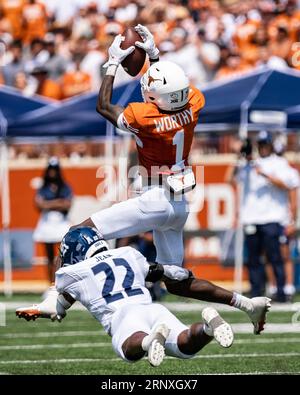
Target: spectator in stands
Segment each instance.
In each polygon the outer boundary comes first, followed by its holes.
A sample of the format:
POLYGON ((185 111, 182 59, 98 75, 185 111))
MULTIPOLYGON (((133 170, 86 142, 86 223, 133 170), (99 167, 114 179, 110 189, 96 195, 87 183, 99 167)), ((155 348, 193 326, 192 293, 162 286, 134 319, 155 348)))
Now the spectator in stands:
POLYGON ((138 9, 137 4, 136 4, 130 0, 114 0, 110 1, 110 7, 109 12, 113 13, 114 17, 115 20, 119 22, 124 23, 124 22, 129 23, 135 20, 137 16, 137 13, 138 9))
POLYGON ((49 58, 49 54, 45 47, 45 42, 41 39, 37 38, 32 40, 29 47, 29 53, 28 53, 26 58, 25 69, 27 73, 31 73, 34 68, 40 66, 44 66, 48 59, 49 58))
POLYGON ((274 40, 272 40, 269 46, 272 56, 276 56, 285 60, 288 60, 289 55, 291 50, 292 42, 292 41, 289 36, 288 29, 287 31, 286 27, 280 26, 278 29, 276 37, 274 40))
MULTIPOLYGON (((291 242, 295 242, 295 236, 298 212, 297 195, 300 184, 300 179, 298 171, 295 168, 291 167, 284 157, 286 146, 286 136, 279 134, 275 138, 273 146, 275 154, 282 159, 283 165, 287 167, 287 171, 290 173, 289 176, 293 181, 287 197, 288 201, 287 203, 289 207, 289 214, 282 224, 282 234, 280 237, 281 251, 285 264, 286 283, 284 290, 287 299, 291 301, 296 291, 294 284, 294 264, 291 258, 290 246, 291 242)), ((277 291, 276 282, 273 276, 268 273, 268 278, 272 285, 270 288, 270 293, 272 297, 277 291)))
MULTIPOLYGON (((262 256, 265 252, 267 259, 272 265, 276 281, 277 292, 276 299, 282 303, 287 299, 284 291, 285 281, 285 276, 284 263, 281 250, 280 241, 282 234, 282 224, 289 215, 289 208, 288 197, 289 191, 295 188, 295 178, 292 176, 288 166, 278 156, 273 153, 272 136, 268 133, 264 131, 258 134, 257 144, 259 156, 257 160, 252 160, 251 154, 245 163, 236 168, 236 179, 241 187, 242 194, 240 211, 241 221, 244 227, 245 237, 248 255, 248 266, 252 297, 262 294, 265 290, 265 284, 266 278, 264 265, 262 263, 262 256)), ((233 180, 233 173, 227 178, 233 180)))
MULTIPOLYGON (((81 70, 91 75, 93 89, 98 89, 101 79, 98 70, 114 35, 123 32, 126 26, 131 26, 139 22, 147 25, 154 35, 157 45, 163 49, 161 58, 173 60, 183 67, 193 82, 199 84, 211 80, 215 75, 219 78, 226 75, 233 77, 254 67, 265 65, 279 68, 286 67, 286 62, 290 67, 300 68, 298 59, 300 19, 299 1, 291 0, 211 1, 185 0, 137 0, 133 2, 129 0, 70 0, 66 1, 52 0, 0 0, 0 41, 4 40, 4 34, 12 39, 21 39, 23 46, 26 63, 26 72, 30 73, 35 66, 45 65, 49 59, 49 78, 59 81, 65 71, 58 56, 69 59, 72 53, 80 52, 83 57, 81 70), (50 32, 55 34, 56 42, 55 48, 52 42, 47 43, 47 36, 50 32), (236 54, 228 58, 226 51, 236 54)), ((1 61, 10 62, 10 54, 1 57, 1 61)), ((116 79, 123 82, 127 79, 124 74, 116 79)))
POLYGON ((34 93, 49 98, 57 100, 59 100, 62 98, 61 89, 60 85, 54 81, 48 78, 48 71, 46 67, 44 66, 36 66, 31 73, 32 77, 34 78, 36 83, 36 87, 34 93))
POLYGON ((48 33, 45 37, 44 41, 45 45, 45 49, 48 51, 47 68, 47 69, 49 73, 49 77, 53 80, 58 80, 65 71, 68 63, 68 60, 62 56, 57 53, 57 50, 55 40, 55 35, 51 33, 48 33))
POLYGON ((22 16, 23 21, 24 37, 24 43, 31 43, 33 39, 39 38, 43 39, 47 31, 47 13, 44 4, 35 0, 29 0, 24 6, 22 16))
POLYGON ((27 0, 13 0, 15 1, 7 0, 1 0, 0 5, 0 9, 3 16, 7 20, 9 28, 9 34, 10 32, 15 39, 21 39, 22 35, 22 22, 23 8, 27 0))
POLYGON ((233 36, 233 40, 236 45, 239 52, 243 54, 246 50, 251 41, 254 37, 256 32, 259 27, 261 22, 261 18, 259 12, 255 10, 251 10, 251 5, 246 2, 240 2, 238 13, 239 15, 236 16, 235 25, 235 30, 233 36))
MULTIPOLYGON (((75 16, 79 9, 80 3, 79 1, 70 0, 66 1, 62 0, 42 0, 46 7, 48 16, 49 16, 49 20, 52 24, 52 27, 59 28, 66 26, 71 26, 75 16)), ((98 2, 105 2, 108 0, 98 0, 98 2)))
POLYGON ((26 93, 26 87, 28 86, 28 82, 26 76, 27 75, 23 72, 21 71, 17 73, 16 73, 14 77, 14 82, 13 86, 21 91, 22 91, 23 94, 27 96, 26 93))
POLYGON ((82 59, 80 66, 81 71, 86 73, 90 75, 91 81, 91 89, 94 91, 98 91, 101 83, 101 67, 104 63, 106 58, 104 54, 100 51, 100 44, 98 40, 94 39, 94 40, 89 41, 88 48, 88 52, 82 59))
POLYGON ((220 60, 220 50, 217 44, 210 42, 206 39, 205 31, 203 29, 199 29, 196 41, 196 45, 198 49, 198 53, 199 59, 205 72, 205 81, 209 81, 213 79, 215 73, 220 60))
POLYGON ((44 244, 46 254, 48 262, 48 277, 50 282, 54 281, 55 266, 54 263, 55 256, 58 251, 58 247, 57 243, 60 243, 63 236, 69 230, 70 224, 67 217, 69 211, 72 203, 72 191, 70 187, 65 181, 62 175, 58 159, 53 157, 49 161, 43 177, 43 185, 37 192, 35 199, 36 208, 42 213, 33 235, 34 241, 44 244))
POLYGON ((243 61, 241 57, 238 53, 234 52, 232 52, 228 57, 225 62, 225 65, 220 68, 216 74, 215 79, 220 79, 228 77, 232 78, 233 77, 237 77, 243 74, 251 69, 251 65, 243 61))
POLYGON ((287 68, 288 67, 287 63, 284 59, 277 56, 275 56, 271 55, 270 49, 267 47, 262 46, 258 48, 258 59, 256 63, 255 64, 256 67, 260 67, 267 66, 278 70, 282 70, 287 68))
POLYGON ((228 45, 222 41, 221 40, 218 44, 220 50, 220 54, 219 63, 217 66, 217 71, 223 67, 225 67, 227 63, 227 60, 230 55, 230 49, 228 45))
POLYGON ((82 71, 80 67, 81 66, 82 56, 79 54, 75 54, 73 57, 73 70, 68 71, 63 75, 61 84, 62 88, 62 97, 63 99, 88 92, 91 90, 91 78, 89 74, 82 71))
POLYGON ((75 40, 80 38, 81 37, 91 37, 92 35, 92 29, 90 21, 88 17, 88 9, 82 6, 77 14, 74 19, 72 30, 72 36, 75 40))
POLYGON ((182 28, 175 28, 171 34, 170 39, 174 46, 175 50, 172 52, 166 54, 160 59, 174 62, 184 69, 191 82, 195 84, 200 83, 206 81, 206 74, 205 69, 202 64, 199 58, 199 50, 195 44, 189 43, 188 38, 188 34, 186 30, 182 28))
POLYGON ((260 26, 255 32, 253 37, 250 41, 248 45, 246 45, 246 50, 243 54, 244 59, 249 63, 253 65, 257 64, 256 63, 260 58, 260 48, 264 48, 268 47, 269 39, 266 28, 264 26, 260 26))
POLYGON ((11 61, 2 68, 1 72, 3 79, 5 85, 12 86, 14 85, 15 79, 16 74, 24 71, 25 64, 24 63, 22 49, 22 44, 21 40, 14 40, 11 45, 9 49, 11 53, 11 61))

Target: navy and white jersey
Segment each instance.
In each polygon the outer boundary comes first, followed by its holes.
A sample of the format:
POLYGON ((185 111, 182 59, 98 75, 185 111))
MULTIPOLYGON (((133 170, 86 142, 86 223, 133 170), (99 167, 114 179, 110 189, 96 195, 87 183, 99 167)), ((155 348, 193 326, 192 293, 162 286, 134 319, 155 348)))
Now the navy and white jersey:
POLYGON ((148 304, 152 302, 150 294, 148 290, 145 286, 145 278, 149 271, 149 265, 144 256, 132 247, 123 247, 102 252, 89 259, 76 264, 67 266, 60 269, 56 272, 56 287, 59 293, 66 292, 76 300, 82 303, 89 311, 103 326, 105 330, 109 333, 113 314, 120 308, 127 304, 148 304))

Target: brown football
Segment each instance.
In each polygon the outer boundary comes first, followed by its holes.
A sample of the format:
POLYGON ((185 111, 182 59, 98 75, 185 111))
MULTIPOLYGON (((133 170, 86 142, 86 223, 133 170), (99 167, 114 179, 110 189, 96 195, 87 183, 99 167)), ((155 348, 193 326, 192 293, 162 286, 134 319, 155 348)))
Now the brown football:
MULTIPOLYGON (((122 65, 124 69, 128 74, 132 76, 136 76, 140 72, 144 65, 146 56, 146 52, 141 48, 135 47, 135 50, 123 60, 122 65)), ((142 41, 142 39, 138 33, 132 28, 127 28, 122 35, 125 36, 125 40, 121 44, 121 49, 126 49, 131 46, 135 46, 135 41, 142 41)))

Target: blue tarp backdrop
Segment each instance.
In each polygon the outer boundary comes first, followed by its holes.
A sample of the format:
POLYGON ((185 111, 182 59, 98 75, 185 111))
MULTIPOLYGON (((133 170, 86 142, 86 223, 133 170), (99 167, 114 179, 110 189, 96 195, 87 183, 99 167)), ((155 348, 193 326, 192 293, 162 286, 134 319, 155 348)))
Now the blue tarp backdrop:
POLYGON ((206 104, 199 118, 201 124, 220 124, 238 124, 242 121, 241 117, 243 105, 248 105, 248 116, 247 121, 251 123, 249 116, 252 111, 285 111, 290 107, 300 104, 300 72, 289 69, 285 71, 280 71, 267 68, 262 68, 233 80, 222 82, 213 83, 203 90, 206 100, 206 104))
MULTIPOLYGON (((242 120, 242 109, 247 107, 246 122, 251 123, 249 116, 253 110, 264 111, 281 111, 289 114, 287 127, 300 127, 299 107, 294 113, 287 110, 300 104, 300 72, 290 70, 284 71, 279 71, 267 68, 263 68, 232 80, 209 84, 203 88, 206 99, 206 104, 199 118, 199 130, 207 125, 239 125, 242 120)), ((62 137, 75 136, 79 137, 90 136, 106 136, 106 120, 96 112, 97 93, 88 94, 64 101, 55 103, 47 101, 40 97, 28 98, 23 96, 14 89, 2 87, 0 91, 0 108, 8 123, 7 135, 11 137, 26 137, 51 136, 62 137)), ((124 106, 130 102, 141 101, 140 85, 138 78, 113 90, 113 102, 124 106)))
MULTIPOLYGON (((251 111, 278 111, 287 115, 287 127, 300 130, 300 73, 289 69, 281 71, 263 68, 249 73, 236 79, 213 83, 206 86, 202 89, 206 98, 206 106, 201 112, 196 130, 217 130, 216 125, 220 125, 225 130, 232 125, 238 126, 242 124, 248 126, 251 122, 251 111)), ((112 136, 114 131, 110 124, 96 112, 97 93, 88 94, 61 102, 55 102, 47 100, 39 96, 32 98, 25 97, 15 89, 6 87, 0 87, 0 137, 63 137, 112 136)), ((6 140, 3 138, 1 169, 2 181, 2 211, 3 231, 0 237, 0 247, 3 252, 0 256, 0 262, 4 259, 7 274, 10 272, 10 261, 13 257, 13 263, 23 264, 22 247, 18 248, 20 238, 25 240, 23 234, 9 234, 9 215, 4 219, 6 211, 9 212, 8 156, 6 140)), ((142 101, 139 80, 135 79, 128 83, 115 88, 113 92, 113 102, 125 107, 129 102, 142 101)), ((31 262, 30 258, 26 256, 26 262, 31 262)), ((29 232, 26 237, 31 239, 29 232)), ((32 250, 28 250, 31 255, 32 250)))
MULTIPOLYGON (((54 106, 49 106, 30 112, 18 118, 9 128, 8 135, 12 137, 17 137, 28 136, 32 137, 45 136, 49 137, 59 136, 63 137, 102 136, 106 136, 106 121, 101 115, 96 112, 97 93, 90 93, 58 103, 54 106)), ((141 101, 140 89, 138 80, 133 80, 132 82, 118 87, 114 89, 112 98, 113 102, 121 105, 125 105, 130 101, 141 101)))
POLYGON ((40 96, 37 96, 33 98, 29 98, 24 96, 16 89, 4 86, 0 87, 0 105, 1 117, 5 119, 7 123, 8 128, 21 116, 46 106, 51 105, 49 100, 45 99, 40 96))

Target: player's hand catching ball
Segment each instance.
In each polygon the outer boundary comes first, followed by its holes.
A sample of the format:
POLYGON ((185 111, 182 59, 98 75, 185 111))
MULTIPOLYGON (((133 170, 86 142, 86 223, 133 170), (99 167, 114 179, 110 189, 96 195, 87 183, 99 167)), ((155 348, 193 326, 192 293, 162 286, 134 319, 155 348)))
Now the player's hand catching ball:
POLYGON ((120 34, 118 35, 117 35, 109 48, 108 52, 109 54, 109 59, 105 64, 103 67, 107 67, 111 65, 113 65, 117 66, 130 54, 135 50, 135 49, 134 45, 126 49, 121 49, 120 46, 125 37, 120 34))
POLYGON ((159 50, 156 46, 153 35, 151 33, 148 28, 140 24, 138 24, 134 29, 141 37, 143 41, 144 42, 136 41, 135 44, 136 46, 142 48, 148 55, 150 59, 157 59, 159 55, 159 50))
POLYGON ((190 277, 190 273, 188 270, 178 266, 174 265, 163 265, 164 272, 164 276, 172 280, 182 281, 190 277))

